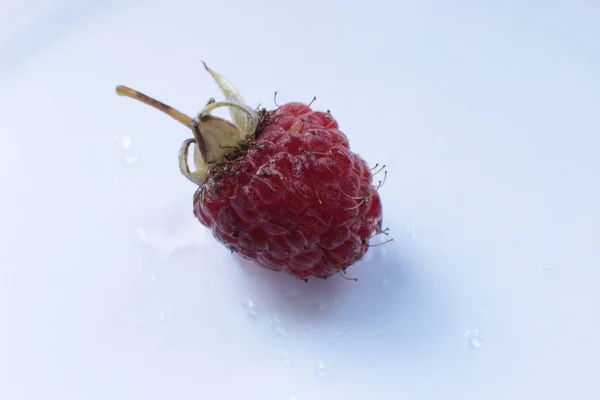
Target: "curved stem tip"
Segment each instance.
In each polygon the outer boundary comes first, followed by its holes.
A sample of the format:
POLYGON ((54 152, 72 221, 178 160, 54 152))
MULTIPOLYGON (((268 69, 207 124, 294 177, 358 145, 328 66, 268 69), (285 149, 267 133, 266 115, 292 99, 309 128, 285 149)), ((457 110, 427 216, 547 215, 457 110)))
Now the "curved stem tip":
POLYGON ((190 129, 192 129, 193 125, 192 118, 185 114, 163 103, 140 92, 125 86, 120 85, 115 89, 118 95, 132 98, 163 112, 190 129))

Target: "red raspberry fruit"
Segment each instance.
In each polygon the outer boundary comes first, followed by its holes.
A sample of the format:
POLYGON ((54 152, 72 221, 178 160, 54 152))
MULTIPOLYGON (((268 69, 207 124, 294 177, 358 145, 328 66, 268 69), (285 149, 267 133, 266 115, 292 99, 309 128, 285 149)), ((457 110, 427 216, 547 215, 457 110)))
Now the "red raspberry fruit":
POLYGON ((311 276, 325 278, 341 272, 364 256, 369 247, 369 238, 381 232, 382 204, 371 171, 364 160, 350 150, 349 141, 329 112, 313 111, 310 106, 302 103, 288 103, 270 111, 264 109, 256 111, 247 106, 233 85, 222 76, 205 66, 222 90, 227 100, 218 103, 211 99, 203 110, 193 119, 168 106, 122 85, 117 88, 118 94, 132 97, 163 111, 193 130, 194 137, 183 142, 178 158, 182 174, 199 186, 193 198, 194 214, 203 225, 210 229, 216 239, 231 250, 269 269, 286 272, 303 279, 311 276), (233 123, 210 114, 218 107, 229 107, 233 123), (190 171, 188 159, 190 146, 194 146, 195 172, 190 171))

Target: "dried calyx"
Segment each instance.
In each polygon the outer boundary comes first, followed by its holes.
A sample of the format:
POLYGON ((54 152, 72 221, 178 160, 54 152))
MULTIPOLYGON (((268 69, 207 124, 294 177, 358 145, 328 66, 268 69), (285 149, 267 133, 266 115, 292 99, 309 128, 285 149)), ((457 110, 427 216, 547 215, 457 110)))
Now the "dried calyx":
POLYGON ((179 152, 179 165, 181 173, 187 178, 198 185, 202 185, 208 176, 210 166, 227 161, 226 157, 237 149, 242 143, 255 134, 259 121, 257 112, 245 104, 243 99, 235 86, 224 77, 214 71, 204 64, 205 68, 211 75, 225 96, 225 101, 217 102, 211 98, 203 109, 193 119, 177 110, 142 93, 125 86, 117 86, 117 94, 135 99, 153 107, 165 113, 192 130, 193 137, 184 141, 179 152), (215 110, 222 107, 228 107, 231 116, 232 122, 210 114, 215 110), (189 165, 189 150, 191 146, 195 146, 193 150, 195 171, 191 171, 189 165))

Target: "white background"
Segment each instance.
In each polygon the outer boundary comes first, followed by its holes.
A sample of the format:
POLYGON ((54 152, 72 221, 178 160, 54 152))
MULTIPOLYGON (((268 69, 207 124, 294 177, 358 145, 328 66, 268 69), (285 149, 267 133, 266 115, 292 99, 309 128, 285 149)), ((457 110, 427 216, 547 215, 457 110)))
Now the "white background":
POLYGON ((530 399, 599 398, 600 312, 598 239, 600 235, 600 77, 600 7, 595 1, 372 1, 365 3, 349 1, 110 2, 28 1, 11 4, 4 1, 0 16, 0 399, 530 399), (178 145, 191 134, 164 115, 113 93, 117 83, 135 87, 192 115, 219 91, 202 68, 201 59, 236 83, 250 105, 273 106, 273 91, 279 90, 278 102, 316 100, 314 108, 331 111, 357 151, 372 164, 387 164, 388 180, 381 190, 385 219, 395 242, 371 249, 365 260, 348 270, 359 282, 337 278, 306 283, 244 264, 217 243, 192 215, 193 185, 180 176, 177 166, 178 145))

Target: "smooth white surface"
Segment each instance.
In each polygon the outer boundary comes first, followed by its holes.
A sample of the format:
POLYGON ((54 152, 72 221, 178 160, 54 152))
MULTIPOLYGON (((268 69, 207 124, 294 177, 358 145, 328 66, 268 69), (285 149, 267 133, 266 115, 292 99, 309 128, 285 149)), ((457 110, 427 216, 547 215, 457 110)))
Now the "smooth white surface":
POLYGON ((0 200, 0 398, 5 399, 523 399, 599 398, 599 290, 600 185, 599 134, 600 7, 593 2, 400 2, 286 2, 264 1, 119 3, 31 2, 2 15, 0 50, 0 176, 3 188, 0 200), (157 112, 114 94, 117 83, 134 87, 192 114, 219 92, 202 68, 201 59, 236 83, 250 105, 272 105, 273 91, 279 90, 279 102, 318 99, 314 107, 331 110, 357 151, 371 163, 386 163, 389 175, 382 192, 386 222, 396 242, 372 249, 367 258, 349 271, 359 282, 334 279, 306 283, 246 265, 216 243, 191 215, 192 185, 178 174, 176 155, 187 130, 157 112))

